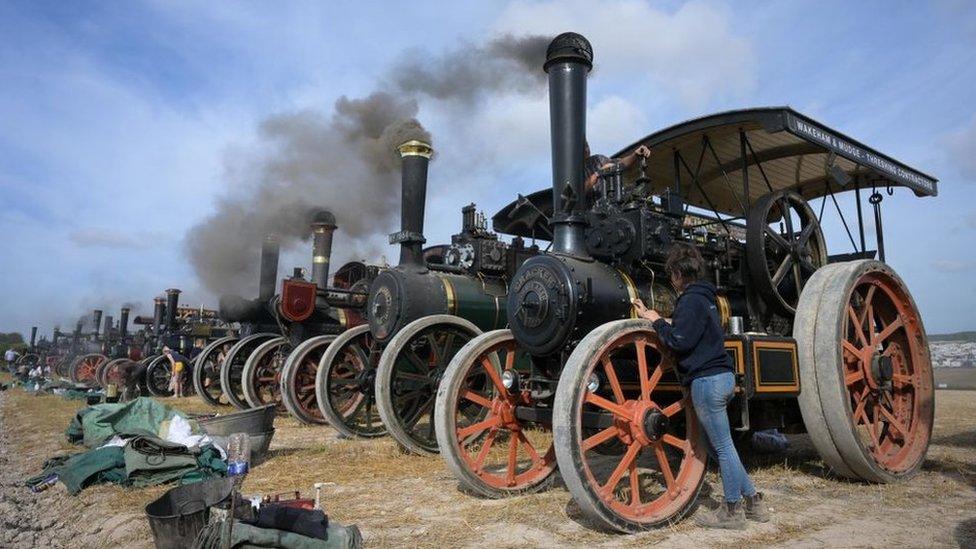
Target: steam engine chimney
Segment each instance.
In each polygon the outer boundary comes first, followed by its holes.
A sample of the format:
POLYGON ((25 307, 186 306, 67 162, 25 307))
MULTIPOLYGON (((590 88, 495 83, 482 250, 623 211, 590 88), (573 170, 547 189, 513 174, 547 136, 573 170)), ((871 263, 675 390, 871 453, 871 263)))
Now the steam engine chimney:
POLYGON ((552 248, 553 252, 583 257, 587 255, 583 239, 585 199, 584 178, 584 156, 586 125, 586 77, 592 67, 593 53, 591 45, 584 36, 574 33, 563 33, 555 38, 548 47, 544 68, 548 75, 553 176, 554 235, 552 248))
POLYGON ((178 289, 172 288, 166 290, 166 325, 170 330, 174 330, 176 327, 176 321, 179 299, 179 294, 182 292, 178 289))
POLYGON ((157 296, 154 300, 153 329, 153 335, 159 336, 163 320, 165 309, 165 299, 161 297, 157 296))
POLYGON ((107 340, 111 338, 113 326, 113 316, 109 315, 105 315, 104 327, 103 331, 104 337, 107 340))
POLYGON ((312 280, 319 290, 327 290, 328 282, 333 235, 336 228, 335 216, 330 212, 325 210, 317 211, 312 219, 313 243, 313 257, 312 280))
POLYGON ((31 328, 30 343, 30 348, 32 351, 35 349, 36 341, 36 337, 38 329, 35 325, 31 328))
POLYGON ((94 309, 92 318, 93 322, 93 334, 96 341, 99 337, 99 331, 101 324, 103 311, 99 309, 94 309))
POLYGON ((269 234, 265 238, 262 244, 260 266, 259 300, 263 302, 267 302, 274 296, 277 282, 278 266, 280 250, 280 242, 276 235, 269 234))
POLYGON ((126 307, 122 307, 121 310, 119 326, 119 331, 120 339, 125 339, 127 335, 127 329, 130 311, 130 308, 126 307))
POLYGON ((423 266, 423 245, 426 241, 423 235, 424 216, 428 166, 433 150, 430 144, 417 140, 412 140, 401 144, 397 148, 402 160, 401 231, 390 236, 390 243, 401 245, 400 265, 414 265, 423 266))

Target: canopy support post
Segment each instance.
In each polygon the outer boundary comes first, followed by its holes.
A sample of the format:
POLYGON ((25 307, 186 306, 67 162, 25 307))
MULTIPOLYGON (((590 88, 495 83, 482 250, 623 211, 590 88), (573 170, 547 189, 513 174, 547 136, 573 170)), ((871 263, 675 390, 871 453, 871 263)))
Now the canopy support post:
POLYGON ((881 208, 881 204, 883 197, 876 189, 868 201, 873 205, 878 251, 878 257, 881 262, 885 262, 885 252, 881 208))
POLYGON ((862 254, 866 252, 865 232, 862 208, 860 178, 859 174, 855 176, 856 206, 857 210, 860 244, 862 254))
POLYGON ((740 153, 742 165, 742 176, 743 194, 745 201, 745 205, 743 213, 744 218, 748 217, 748 209, 751 209, 749 187, 750 189, 748 169, 748 163, 746 151, 746 141, 745 132, 740 129, 739 133, 740 149, 740 153))

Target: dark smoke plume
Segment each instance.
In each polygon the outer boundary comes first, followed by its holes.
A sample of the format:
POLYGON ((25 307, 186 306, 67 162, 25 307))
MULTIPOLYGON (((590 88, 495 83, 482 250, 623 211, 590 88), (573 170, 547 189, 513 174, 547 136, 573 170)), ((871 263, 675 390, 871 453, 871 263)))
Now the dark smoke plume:
MULTIPOLYGON (((331 210, 337 216, 336 256, 377 260, 384 250, 374 249, 373 238, 396 228, 399 209, 399 160, 394 147, 407 139, 432 139, 417 119, 419 96, 468 104, 485 94, 530 93, 544 89, 544 76, 539 69, 549 38, 503 36, 479 46, 469 44, 434 58, 414 52, 395 63, 379 90, 362 99, 339 98, 330 114, 309 110, 273 115, 259 124, 259 150, 228 158, 226 173, 229 185, 227 194, 218 200, 215 212, 189 231, 183 241, 191 262, 203 286, 214 293, 250 294, 256 290, 260 242, 268 232, 280 236, 283 252, 308 236, 309 215, 322 207, 331 210)), ((290 265, 281 264, 281 273, 288 272, 290 265)))

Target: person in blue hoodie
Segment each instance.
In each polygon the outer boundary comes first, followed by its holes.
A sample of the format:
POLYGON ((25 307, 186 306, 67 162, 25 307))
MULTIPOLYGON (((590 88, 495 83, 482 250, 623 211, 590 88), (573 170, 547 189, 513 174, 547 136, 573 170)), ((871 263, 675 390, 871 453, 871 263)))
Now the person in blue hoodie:
POLYGON ((770 519, 761 493, 757 492, 743 465, 732 440, 727 407, 734 395, 735 379, 732 363, 724 347, 724 332, 721 326, 716 303, 716 287, 704 279, 705 267, 703 258, 694 246, 681 243, 671 249, 665 266, 675 290, 680 292, 671 321, 666 320, 656 311, 648 308, 638 299, 633 302, 638 315, 652 322, 655 331, 665 345, 674 351, 678 361, 677 370, 683 386, 690 388, 695 413, 719 462, 725 503, 713 512, 699 516, 696 522, 702 526, 717 528, 744 529, 747 519, 764 522, 770 519))

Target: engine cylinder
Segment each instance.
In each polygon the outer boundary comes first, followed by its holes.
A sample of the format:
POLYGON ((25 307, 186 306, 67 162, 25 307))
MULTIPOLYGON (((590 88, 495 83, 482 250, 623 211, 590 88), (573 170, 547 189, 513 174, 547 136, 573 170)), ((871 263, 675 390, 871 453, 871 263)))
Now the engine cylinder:
POLYGON ((433 271, 421 272, 404 269, 389 269, 380 273, 371 285, 367 307, 371 333, 380 342, 386 342, 403 327, 416 319, 435 314, 452 314, 468 319, 481 329, 488 330, 503 327, 506 321, 505 302, 505 285, 500 281, 433 271))

